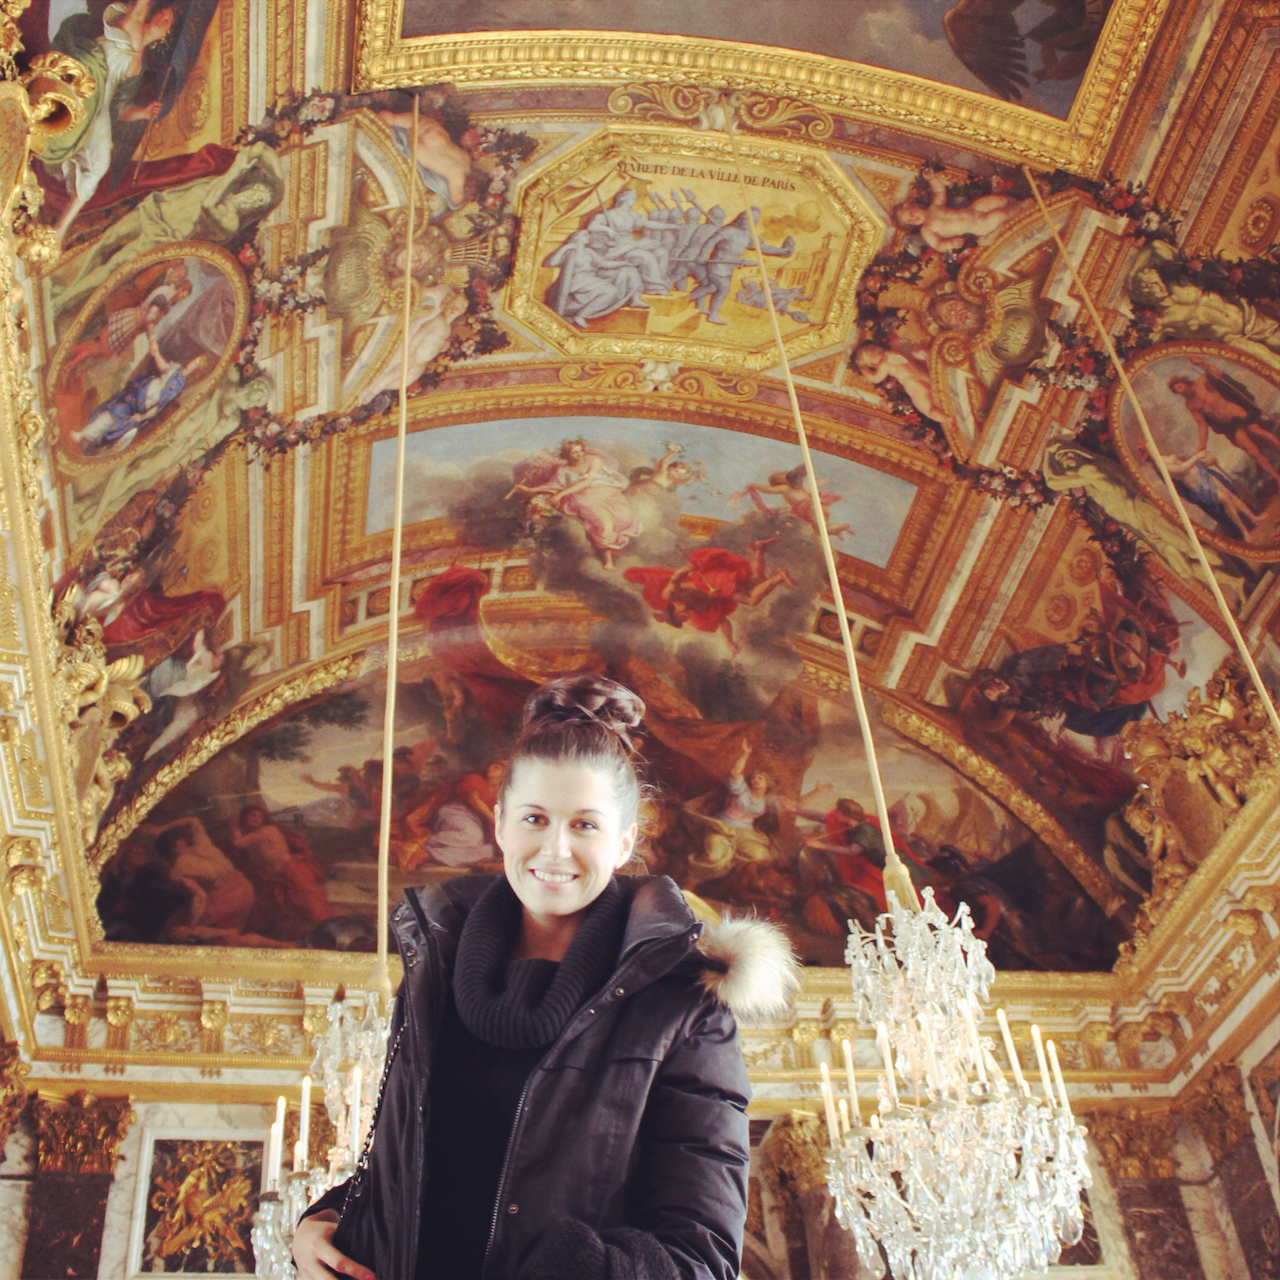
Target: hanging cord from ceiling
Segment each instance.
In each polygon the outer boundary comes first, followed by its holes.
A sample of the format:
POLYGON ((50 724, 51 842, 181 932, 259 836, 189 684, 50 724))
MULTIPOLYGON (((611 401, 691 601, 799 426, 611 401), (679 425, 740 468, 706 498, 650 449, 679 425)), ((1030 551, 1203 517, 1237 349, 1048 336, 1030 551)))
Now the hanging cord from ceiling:
POLYGON ((1159 473, 1184 531, 1195 553, 1207 584, 1239 655, 1247 670, 1276 735, 1280 741, 1280 715, 1256 665, 1254 658, 1214 574, 1203 545, 1153 434, 1147 416, 1106 326, 1092 297, 1067 249, 1031 169, 1023 164, 1022 169, 1041 213, 1109 357, 1125 395, 1133 410, 1140 427, 1148 454, 1159 473))
POLYGON ((382 753, 383 763, 377 861, 377 947, 378 981, 384 995, 390 995, 390 980, 388 964, 390 831, 393 793, 393 760, 398 669, 399 601, 401 572, 407 425, 407 395, 412 285, 412 252, 416 212, 415 201, 417 186, 415 153, 420 105, 419 96, 413 95, 412 124, 408 160, 408 214, 405 226, 405 261, 403 285, 401 357, 393 513, 386 687, 384 710, 382 753))
POLYGON ((721 98, 724 115, 724 130, 728 138, 763 289, 805 470, 805 475, 848 670, 851 689, 864 746, 886 860, 883 876, 886 893, 893 893, 904 906, 919 908, 920 902, 906 866, 898 854, 894 844, 884 789, 839 575, 806 430, 765 265, 765 258, 747 185, 734 125, 734 105, 732 95, 726 94, 721 98))

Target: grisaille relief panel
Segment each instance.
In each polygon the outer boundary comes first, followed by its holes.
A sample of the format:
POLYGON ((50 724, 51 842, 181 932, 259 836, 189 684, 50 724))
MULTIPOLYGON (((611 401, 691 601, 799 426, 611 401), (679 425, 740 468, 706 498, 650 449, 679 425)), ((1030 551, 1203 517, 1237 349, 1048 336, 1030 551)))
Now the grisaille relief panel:
POLYGON ((518 205, 524 244, 507 302, 510 313, 568 353, 706 359, 723 352, 724 363, 758 369, 778 363, 760 268, 762 258, 789 358, 846 340, 853 318, 853 283, 881 236, 880 224, 848 178, 815 149, 745 139, 738 144, 742 182, 734 151, 724 135, 674 137, 669 130, 618 130, 601 133, 539 173, 522 189, 518 205))

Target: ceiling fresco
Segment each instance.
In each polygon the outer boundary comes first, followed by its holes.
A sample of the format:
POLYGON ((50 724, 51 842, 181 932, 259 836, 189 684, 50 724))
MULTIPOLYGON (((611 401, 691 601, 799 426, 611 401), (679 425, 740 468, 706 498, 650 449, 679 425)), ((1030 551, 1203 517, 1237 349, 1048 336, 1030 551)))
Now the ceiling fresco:
POLYGON ((392 775, 394 887, 492 870, 494 774, 526 693, 548 676, 592 668, 632 684, 649 704, 644 753, 659 794, 645 813, 645 861, 714 909, 753 909, 783 922, 809 965, 839 965, 846 922, 881 910, 886 838, 949 907, 967 903, 1000 969, 1106 973, 1148 925, 1151 903, 1205 859, 1229 821, 1213 809, 1232 771, 1175 766, 1170 734, 1239 694, 1227 635, 1053 232, 1100 304, 1221 585, 1269 679, 1279 679, 1280 265, 1264 229, 1222 251, 1184 235, 1225 141, 1189 176, 1147 186, 1162 91, 1191 74, 1181 38, 1150 50, 1164 5, 882 0, 779 25, 784 5, 492 4, 472 31, 473 5, 363 5, 353 51, 322 21, 306 43, 217 0, 31 5, 20 21, 28 51, 74 55, 96 80, 81 117, 32 159, 48 258, 23 267, 24 349, 44 423, 50 627, 65 640, 104 648, 108 682, 71 714, 84 856, 74 878, 89 962, 194 970, 213 949, 300 976, 318 953, 372 948, 387 620, 402 628, 392 775), (575 79, 572 63, 510 85, 487 73, 414 80, 412 53, 501 32, 599 32, 752 43, 794 72, 790 51, 931 77, 970 118, 927 127, 814 95, 670 76, 575 79), (1102 138, 1089 87, 1129 74, 1134 123, 1111 143, 1117 164, 1055 166, 1035 139, 1049 116, 1102 138), (846 609, 871 699, 893 830, 877 828, 836 625, 846 609), (403 574, 390 583, 395 439, 404 352, 408 442, 403 574), (765 299, 771 289, 821 483, 808 493, 765 299), (410 59, 355 93, 349 72, 374 45, 410 59), (819 554, 818 505, 833 535, 844 599, 833 601, 819 554), (727 800, 746 788, 764 808, 754 826, 735 825, 727 800), (823 31, 822 48, 792 42, 796 30, 823 31))

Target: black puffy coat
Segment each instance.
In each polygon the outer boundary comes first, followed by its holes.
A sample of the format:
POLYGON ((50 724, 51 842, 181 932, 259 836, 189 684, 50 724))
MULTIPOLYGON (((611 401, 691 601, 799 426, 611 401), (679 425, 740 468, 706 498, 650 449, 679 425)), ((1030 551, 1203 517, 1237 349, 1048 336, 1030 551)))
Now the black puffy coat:
MULTIPOLYGON (((665 877, 622 877, 618 882, 631 901, 619 959, 610 980, 576 1012, 528 1079, 512 1128, 481 1280, 516 1280, 545 1272, 550 1237, 567 1226, 570 1239, 585 1226, 605 1235, 614 1263, 601 1269, 602 1277, 653 1271, 643 1260, 660 1244, 660 1270, 690 1280, 736 1280, 746 1207, 749 1086, 732 1013, 714 992, 729 986, 724 952, 709 962, 696 949, 701 930, 674 883, 665 877)), ((391 918, 406 974, 395 1007, 390 1044, 400 1040, 386 1082, 367 1168, 309 1209, 342 1208, 334 1244, 385 1280, 412 1280, 416 1272, 429 1106, 427 1083, 462 924, 490 877, 467 877, 408 893, 391 918)))

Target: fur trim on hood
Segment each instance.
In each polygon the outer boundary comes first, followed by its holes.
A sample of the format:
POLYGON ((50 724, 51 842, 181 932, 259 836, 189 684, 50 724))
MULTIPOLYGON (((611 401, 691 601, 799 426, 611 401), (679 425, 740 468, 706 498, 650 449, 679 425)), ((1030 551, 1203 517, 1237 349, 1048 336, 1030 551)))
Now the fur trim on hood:
POLYGON ((756 1023, 780 1019, 790 1010, 800 985, 800 965, 783 930, 776 925, 756 918, 726 916, 713 923, 707 923, 698 945, 705 962, 700 981, 706 990, 729 1008, 741 1023, 756 1023))

